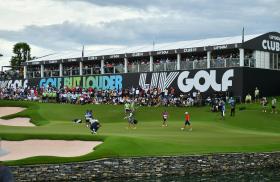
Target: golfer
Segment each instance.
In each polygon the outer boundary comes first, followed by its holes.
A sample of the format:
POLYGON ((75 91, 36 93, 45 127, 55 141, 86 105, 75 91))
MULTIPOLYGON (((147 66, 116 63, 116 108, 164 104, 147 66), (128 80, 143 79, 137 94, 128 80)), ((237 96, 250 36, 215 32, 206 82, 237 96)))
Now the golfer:
POLYGON ((128 116, 123 119, 128 119, 128 129, 131 128, 136 129, 136 120, 134 116, 133 112, 130 112, 128 116))
POLYGON ((162 114, 163 122, 162 127, 167 127, 168 111, 167 113, 166 109, 162 114))
POLYGON ((130 105, 127 101, 124 106, 125 111, 125 115, 126 114, 130 113, 131 109, 130 111, 130 105))
POLYGON ((102 126, 101 125, 97 119, 92 119, 92 118, 89 120, 90 124, 90 129, 92 133, 93 134, 97 134, 98 129, 102 126))
POLYGON ((226 110, 225 103, 222 99, 220 102, 221 119, 224 120, 225 118, 225 114, 226 110))
POLYGON ((192 131, 192 126, 190 122, 190 114, 187 112, 185 112, 185 121, 184 125, 181 129, 181 130, 185 130, 185 129, 188 124, 189 128, 189 131, 192 131))
POLYGON ((229 101, 229 102, 231 109, 231 116, 235 116, 235 101, 232 96, 229 101))
POLYGON ((276 102, 277 102, 276 98, 272 98, 271 104, 272 110, 271 114, 272 113, 278 114, 277 113, 276 106, 276 102))

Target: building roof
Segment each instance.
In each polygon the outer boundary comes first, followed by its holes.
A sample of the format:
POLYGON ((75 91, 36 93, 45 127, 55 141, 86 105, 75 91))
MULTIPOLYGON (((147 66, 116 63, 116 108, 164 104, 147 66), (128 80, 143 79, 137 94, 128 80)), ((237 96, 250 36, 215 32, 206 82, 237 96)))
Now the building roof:
MULTIPOLYGON (((145 45, 133 46, 118 48, 107 49, 96 51, 88 50, 84 49, 84 57, 89 57, 109 55, 124 54, 130 53, 132 54, 142 52, 148 52, 168 50, 186 49, 191 48, 206 47, 210 47, 224 45, 241 44, 242 42, 242 35, 238 35, 240 36, 227 37, 215 38, 201 39, 197 40, 181 41, 165 43, 161 43, 153 45, 145 45)), ((32 60, 28 61, 31 62, 38 62, 43 61, 58 60, 76 58, 80 58, 82 55, 81 51, 63 51, 56 53, 50 54, 46 56, 32 60)), ((253 35, 245 35, 244 38, 244 42, 248 41, 261 35, 263 34, 255 34, 253 35)))

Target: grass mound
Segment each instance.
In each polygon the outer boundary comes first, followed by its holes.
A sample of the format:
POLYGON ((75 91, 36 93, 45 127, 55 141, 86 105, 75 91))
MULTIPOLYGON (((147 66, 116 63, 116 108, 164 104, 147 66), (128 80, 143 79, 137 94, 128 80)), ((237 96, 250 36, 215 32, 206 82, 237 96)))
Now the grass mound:
POLYGON ((214 153, 241 152, 252 152, 279 151, 280 147, 280 114, 261 113, 261 106, 257 104, 238 105, 237 108, 246 108, 241 110, 237 109, 236 117, 230 117, 228 110, 225 120, 220 120, 220 113, 212 113, 208 107, 197 108, 155 107, 139 107, 136 113, 136 117, 139 122, 136 130, 132 130, 126 129, 128 123, 124 119, 124 110, 123 106, 104 105, 79 105, 43 103, 11 101, 0 101, 0 106, 14 106, 27 108, 25 111, 5 117, 6 119, 16 117, 30 117, 33 123, 39 126, 34 128, 26 128, 6 126, 0 126, 0 138, 7 140, 43 139, 82 140, 103 141, 104 143, 97 147, 95 151, 87 155, 73 158, 49 157, 36 157, 15 161, 5 162, 9 165, 51 163, 56 163, 91 160, 100 158, 115 157, 148 156, 181 155, 214 153), (101 122, 102 126, 98 135, 92 135, 84 124, 76 124, 71 121, 76 118, 83 118, 84 112, 88 109, 93 110, 93 115, 101 122), (179 130, 184 123, 184 112, 187 111, 191 114, 191 122, 193 126, 193 132, 179 130), (168 127, 161 127, 162 123, 161 113, 166 109, 169 114, 168 123, 168 127))

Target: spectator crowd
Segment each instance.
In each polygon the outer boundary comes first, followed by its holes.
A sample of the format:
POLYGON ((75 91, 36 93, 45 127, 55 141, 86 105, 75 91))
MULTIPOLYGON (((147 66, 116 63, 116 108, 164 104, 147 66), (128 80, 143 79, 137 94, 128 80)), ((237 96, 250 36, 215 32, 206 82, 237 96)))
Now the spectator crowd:
POLYGON ((174 106, 181 107, 209 105, 213 105, 222 99, 225 100, 226 95, 223 93, 217 93, 210 97, 205 98, 198 90, 192 93, 182 94, 178 94, 175 89, 171 87, 171 88, 162 90, 159 88, 148 88, 144 89, 140 88, 134 88, 118 90, 101 90, 90 88, 87 89, 79 87, 69 88, 67 87, 57 88, 50 86, 46 88, 30 87, 25 88, 19 87, 16 88, 12 87, 8 87, 0 88, 0 99, 19 100, 29 100, 43 102, 64 103, 79 104, 113 104, 115 105, 124 104, 127 102, 133 102, 138 105, 143 106, 174 106))

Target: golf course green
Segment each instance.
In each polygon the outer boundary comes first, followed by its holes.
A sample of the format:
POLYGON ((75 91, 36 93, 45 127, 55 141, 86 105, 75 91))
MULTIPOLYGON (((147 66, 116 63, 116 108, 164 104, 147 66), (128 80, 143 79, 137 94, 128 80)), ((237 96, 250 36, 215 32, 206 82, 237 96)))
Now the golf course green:
POLYGON ((44 103, 20 101, 6 101, 0 100, 0 107, 14 106, 27 108, 23 112, 3 117, 6 119, 17 117, 30 117, 32 122, 38 127, 22 127, 0 126, 0 137, 4 140, 50 139, 69 140, 82 140, 103 141, 104 143, 96 147, 94 152, 83 156, 70 158, 56 157, 34 157, 16 161, 9 161, 4 163, 8 165, 38 164, 45 163, 58 163, 90 160, 103 158, 118 157, 145 156, 163 156, 218 153, 251 152, 259 152, 280 151, 280 115, 278 114, 263 113, 259 104, 247 104, 237 105, 235 117, 229 117, 229 107, 227 107, 227 112, 225 120, 220 120, 220 113, 215 113, 211 112, 208 106, 202 107, 181 108, 175 107, 139 107, 136 111, 136 119, 138 120, 137 129, 127 129, 127 120, 124 119, 124 107, 113 105, 76 105, 66 104, 44 103), (72 122, 73 119, 80 118, 84 119, 84 114, 87 109, 93 110, 94 117, 98 119, 102 126, 96 135, 91 134, 90 130, 85 125, 85 123, 79 124, 72 122), (193 131, 181 131, 184 121, 184 113, 187 110, 190 114, 193 131), (162 127, 162 118, 161 113, 165 110, 169 112, 168 127, 162 127), (239 110, 242 106, 243 110, 239 110))

